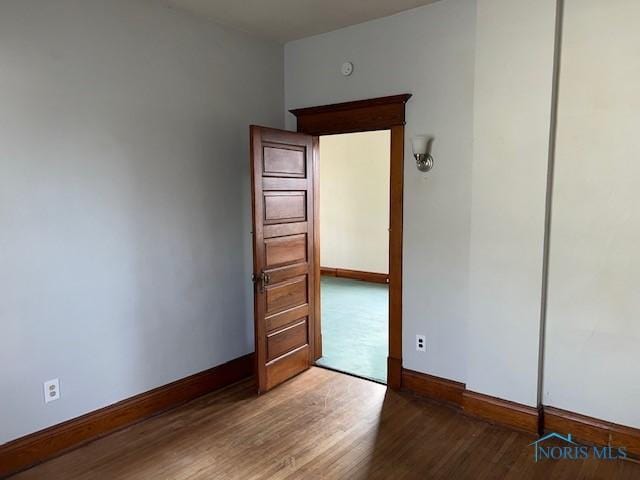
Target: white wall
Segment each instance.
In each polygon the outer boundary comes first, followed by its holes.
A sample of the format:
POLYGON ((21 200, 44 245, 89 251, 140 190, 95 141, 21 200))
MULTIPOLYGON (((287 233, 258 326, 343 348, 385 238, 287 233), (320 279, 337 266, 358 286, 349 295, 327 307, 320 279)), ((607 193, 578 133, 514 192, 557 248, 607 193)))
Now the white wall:
MULTIPOLYGON (((287 109, 403 93, 414 93, 407 106, 404 226, 403 354, 405 367, 464 382, 466 359, 464 339, 466 326, 472 141, 473 73, 475 30, 475 2, 471 0, 447 0, 389 17, 289 43, 285 47, 285 104, 287 109), (408 142, 413 134, 434 135, 433 152, 436 164, 432 172, 424 175, 416 169, 408 142), (415 334, 427 335, 427 353, 415 352, 415 334), (355 64, 353 76, 342 77, 339 66, 347 60, 355 64)), ((287 113, 287 127, 295 128, 295 118, 287 113)))
POLYGON ((639 162, 640 138, 636 130, 640 124, 640 30, 640 3, 628 0, 566 0, 559 99, 558 130, 551 236, 544 400, 546 404, 634 427, 640 427, 640 287, 640 215, 639 162))
POLYGON ((0 443, 252 352, 250 213, 248 181, 248 124, 254 122, 278 127, 283 124, 282 47, 223 29, 186 14, 160 7, 156 2, 124 0, 5 0, 0 5, 0 282, 0 443), (59 376, 62 399, 44 406, 41 382, 59 376))
POLYGON ((390 130, 325 136, 320 137, 320 257, 322 266, 388 274, 389 256, 388 244, 390 169, 390 130))
POLYGON ((470 256, 469 349, 467 389, 534 406, 537 402, 538 358, 545 209, 551 103, 556 0, 478 0, 474 111, 474 145, 470 256))

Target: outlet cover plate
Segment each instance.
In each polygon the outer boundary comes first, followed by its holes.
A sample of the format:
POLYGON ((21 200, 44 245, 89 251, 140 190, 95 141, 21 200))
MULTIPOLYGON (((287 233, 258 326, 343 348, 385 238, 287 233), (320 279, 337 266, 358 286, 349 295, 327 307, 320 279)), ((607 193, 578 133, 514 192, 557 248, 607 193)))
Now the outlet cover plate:
POLYGON ((45 403, 48 403, 60 399, 60 394, 59 379, 58 378, 46 381, 43 385, 44 387, 44 395, 45 403))

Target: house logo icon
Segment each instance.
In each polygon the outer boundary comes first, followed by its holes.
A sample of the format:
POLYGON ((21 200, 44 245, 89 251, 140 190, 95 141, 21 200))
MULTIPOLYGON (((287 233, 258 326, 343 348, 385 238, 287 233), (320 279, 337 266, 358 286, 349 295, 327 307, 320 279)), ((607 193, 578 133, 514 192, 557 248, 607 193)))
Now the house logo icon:
POLYGON ((582 460, 590 458, 594 458, 602 460, 611 460, 627 458, 626 447, 614 447, 610 445, 602 447, 581 445, 573 441, 571 433, 564 435, 554 432, 552 432, 529 444, 534 447, 534 460, 536 463, 541 460, 547 459, 552 460, 582 460), (554 440, 554 442, 547 443, 554 440))
MULTIPOLYGON (((553 432, 542 437, 536 441, 529 444, 529 446, 534 446, 534 461, 537 463, 541 457, 541 453, 547 453, 542 451, 545 448, 541 445, 548 440, 555 439, 565 442, 565 444, 572 446, 579 446, 572 440, 572 436, 569 432, 566 436, 553 432)), ((544 456, 548 458, 546 454, 544 456)))

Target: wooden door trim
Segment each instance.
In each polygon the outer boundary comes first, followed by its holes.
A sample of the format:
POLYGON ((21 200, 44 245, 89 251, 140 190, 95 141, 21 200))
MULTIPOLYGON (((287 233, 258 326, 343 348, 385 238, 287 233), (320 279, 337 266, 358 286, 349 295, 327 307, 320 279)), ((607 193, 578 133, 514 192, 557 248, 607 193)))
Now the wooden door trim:
POLYGON ((390 129, 394 126, 405 126, 405 105, 412 94, 399 95, 320 106, 289 110, 296 116, 298 132, 314 135, 320 135, 339 134, 390 129))
MULTIPOLYGON (((402 380, 402 278, 404 148, 405 106, 412 94, 399 95, 290 110, 297 118, 297 131, 317 136, 322 135, 350 133, 389 129, 391 133, 390 174, 390 217, 389 240, 389 346, 387 383, 390 388, 400 389, 402 380)), ((316 343, 314 356, 317 360, 321 356, 320 321, 320 302, 316 301, 316 316, 314 324, 316 343)), ((314 242, 314 260, 315 278, 320 279, 320 265, 319 242, 314 242)), ((318 171, 318 143, 314 140, 314 170, 318 171)), ((316 208, 319 203, 319 182, 315 181, 314 196, 316 200, 316 208)), ((315 237, 319 237, 319 215, 314 218, 315 237)), ((315 284, 317 299, 320 293, 319 280, 315 284)))
POLYGON ((322 356, 322 334, 320 326, 321 304, 319 295, 321 282, 320 267, 320 259, 319 244, 320 240, 319 231, 320 192, 319 175, 319 136, 314 136, 312 141, 313 175, 314 208, 313 237, 313 271, 314 293, 313 318, 313 346, 311 354, 314 362, 322 356))

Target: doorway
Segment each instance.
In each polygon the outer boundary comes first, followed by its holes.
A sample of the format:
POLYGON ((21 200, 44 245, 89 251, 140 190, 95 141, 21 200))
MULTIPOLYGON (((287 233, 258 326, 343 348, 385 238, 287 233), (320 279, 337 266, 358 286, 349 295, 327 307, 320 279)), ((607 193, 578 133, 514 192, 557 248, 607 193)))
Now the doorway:
MULTIPOLYGON (((313 143, 314 171, 319 172, 319 136, 383 130, 390 130, 390 172, 389 205, 389 265, 388 286, 389 290, 388 315, 387 384, 392 389, 400 389, 402 385, 402 275, 404 160, 405 146, 405 107, 412 94, 401 94, 385 97, 289 110, 297 119, 297 132, 315 136, 313 143)), ((323 353, 320 302, 315 302, 314 313, 314 344, 313 355, 316 360, 322 357, 323 353)), ((316 247, 314 256, 315 272, 314 278, 315 292, 320 295, 320 250, 316 247)), ((320 195, 319 174, 314 177, 314 193, 320 195)), ((320 239, 319 227, 313 231, 319 247, 320 239)), ((319 212, 315 211, 313 216, 319 220, 319 212)), ((319 208, 319 202, 315 202, 315 208, 319 208)))
POLYGON ((402 252, 405 104, 412 95, 404 94, 387 97, 291 110, 297 120, 297 132, 254 126, 250 129, 253 236, 254 321, 255 325, 255 364, 258 392, 263 393, 307 369, 323 356, 322 322, 320 298, 321 282, 320 233, 320 201, 319 146, 320 136, 386 130, 390 133, 388 260, 388 317, 387 386, 398 390, 402 384, 402 252))
POLYGON ((388 326, 389 220, 390 130, 374 131, 321 136, 319 140, 319 181, 320 185, 319 206, 321 282, 320 294, 323 353, 316 365, 383 383, 387 382, 388 326))

